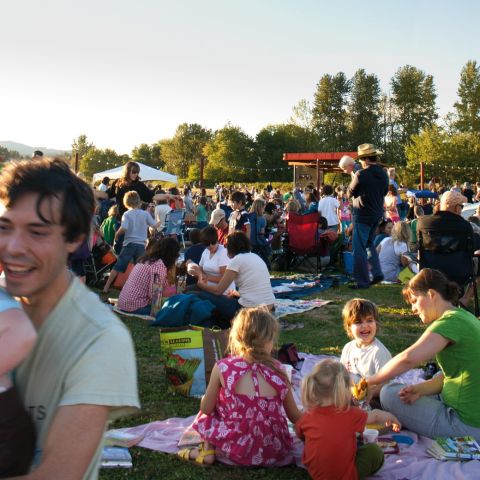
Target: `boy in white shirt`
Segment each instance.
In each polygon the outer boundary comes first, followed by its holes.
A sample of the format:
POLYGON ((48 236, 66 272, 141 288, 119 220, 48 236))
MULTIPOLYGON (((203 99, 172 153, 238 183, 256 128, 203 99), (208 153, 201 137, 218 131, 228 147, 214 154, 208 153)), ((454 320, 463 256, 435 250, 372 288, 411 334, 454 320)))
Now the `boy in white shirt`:
MULTIPOLYGON (((354 383, 358 383, 361 378, 368 378, 376 373, 392 358, 390 353, 380 340, 375 337, 379 320, 378 309, 374 303, 366 299, 354 298, 346 303, 342 311, 343 322, 346 333, 353 340, 344 346, 341 356, 341 361, 349 372, 354 383)), ((381 389, 382 385, 377 385, 371 393, 371 397, 378 397, 381 389)))
POLYGON ((320 200, 318 204, 318 210, 319 214, 327 219, 328 224, 328 228, 335 231, 338 231, 339 223, 339 218, 338 211, 340 204, 337 198, 333 197, 333 189, 331 185, 324 185, 322 191, 324 195, 320 200))

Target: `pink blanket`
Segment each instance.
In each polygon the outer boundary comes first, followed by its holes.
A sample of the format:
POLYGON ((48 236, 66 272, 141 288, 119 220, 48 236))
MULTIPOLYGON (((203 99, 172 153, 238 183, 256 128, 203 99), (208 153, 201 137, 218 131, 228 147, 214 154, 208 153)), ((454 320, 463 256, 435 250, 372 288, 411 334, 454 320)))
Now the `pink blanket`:
MULTIPOLYGON (((410 445, 399 443, 400 450, 398 454, 385 455, 385 464, 380 471, 371 478, 377 479, 394 480, 468 480, 480 479, 480 461, 458 462, 454 461, 444 462, 434 459, 426 453, 426 449, 433 441, 409 431, 402 430, 401 435, 410 437, 414 442, 410 445)), ((138 446, 161 452, 174 454, 178 451, 177 445, 183 432, 191 425, 195 416, 184 418, 173 418, 129 428, 122 429, 122 431, 144 435, 143 439, 138 446)), ((301 372, 294 371, 292 378, 292 384, 294 388, 294 396, 299 404, 299 390, 301 379, 313 366, 317 362, 326 356, 319 355, 299 354, 304 360, 301 372)), ((303 449, 303 443, 296 436, 292 428, 291 433, 294 440, 294 449, 293 454, 294 462, 298 467, 303 467, 301 460, 303 449)), ((420 379, 420 371, 412 370, 396 380, 406 383, 417 383, 420 379)))

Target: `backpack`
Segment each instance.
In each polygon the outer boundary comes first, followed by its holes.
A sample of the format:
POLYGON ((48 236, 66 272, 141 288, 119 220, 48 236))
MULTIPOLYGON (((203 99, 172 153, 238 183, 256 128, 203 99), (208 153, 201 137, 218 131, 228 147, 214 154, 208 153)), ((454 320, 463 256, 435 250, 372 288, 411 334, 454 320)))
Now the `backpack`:
POLYGON ((294 369, 299 370, 297 366, 298 362, 302 360, 298 355, 297 346, 293 343, 286 343, 288 344, 283 344, 280 348, 277 353, 277 358, 281 363, 291 365, 294 369))

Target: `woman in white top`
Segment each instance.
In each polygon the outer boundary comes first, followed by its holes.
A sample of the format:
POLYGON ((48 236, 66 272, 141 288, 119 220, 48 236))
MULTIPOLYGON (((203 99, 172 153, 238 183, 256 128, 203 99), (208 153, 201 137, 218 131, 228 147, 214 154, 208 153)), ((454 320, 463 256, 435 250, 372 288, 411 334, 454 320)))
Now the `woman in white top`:
POLYGON ((198 294, 201 298, 206 299, 214 303, 218 316, 224 323, 220 325, 228 328, 231 320, 239 309, 243 307, 253 307, 261 305, 265 305, 273 312, 275 299, 271 285, 269 271, 264 261, 257 255, 251 252, 251 244, 244 232, 236 231, 228 236, 226 245, 229 258, 231 259, 220 281, 215 285, 210 285, 201 277, 196 285, 203 291, 198 294), (221 295, 234 280, 237 290, 231 292, 227 295, 221 295))
MULTIPOLYGON (((230 261, 225 247, 218 242, 218 237, 216 229, 211 226, 202 229, 200 237, 202 242, 206 247, 202 254, 199 263, 198 268, 192 267, 188 267, 190 272, 198 278, 202 278, 209 286, 216 286, 221 280, 230 261)), ((224 293, 228 293, 229 290, 235 289, 235 285, 232 281, 224 293)))
POLYGON ((409 226, 406 222, 400 221, 393 226, 391 236, 383 239, 377 248, 381 269, 384 276, 384 280, 396 282, 402 266, 408 265, 410 260, 404 255, 408 253, 408 245, 410 241, 410 234, 411 230, 409 226))

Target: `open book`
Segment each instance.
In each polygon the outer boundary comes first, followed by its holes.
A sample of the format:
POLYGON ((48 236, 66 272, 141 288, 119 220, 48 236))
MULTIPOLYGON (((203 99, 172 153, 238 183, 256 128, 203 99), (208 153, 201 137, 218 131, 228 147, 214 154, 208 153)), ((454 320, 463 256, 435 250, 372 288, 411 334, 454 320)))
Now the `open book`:
POLYGON ((473 437, 469 436, 462 437, 437 437, 431 446, 426 450, 428 454, 439 460, 471 460, 473 459, 480 460, 480 447, 473 437))

